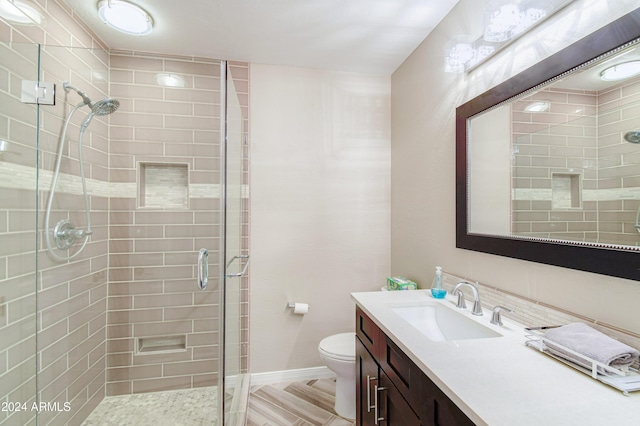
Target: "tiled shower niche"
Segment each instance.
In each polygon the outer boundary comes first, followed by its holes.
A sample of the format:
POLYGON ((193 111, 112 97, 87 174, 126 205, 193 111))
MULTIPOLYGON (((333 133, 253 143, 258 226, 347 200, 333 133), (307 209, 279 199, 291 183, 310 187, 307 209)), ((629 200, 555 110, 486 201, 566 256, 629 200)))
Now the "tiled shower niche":
POLYGON ((582 195, 581 174, 560 173, 552 173, 552 177, 551 181, 552 185, 552 209, 567 209, 582 208, 582 195))
POLYGON ((138 204, 140 208, 189 208, 189 189, 188 182, 189 171, 188 164, 164 164, 138 163, 139 172, 138 204))

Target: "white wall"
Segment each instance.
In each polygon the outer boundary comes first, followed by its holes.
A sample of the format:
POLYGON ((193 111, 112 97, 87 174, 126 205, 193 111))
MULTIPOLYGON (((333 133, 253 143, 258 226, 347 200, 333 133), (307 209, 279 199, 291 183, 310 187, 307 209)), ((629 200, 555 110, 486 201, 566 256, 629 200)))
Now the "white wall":
POLYGON ((252 64, 250 78, 251 140, 251 225, 250 354, 251 373, 255 373, 322 366, 317 350, 318 341, 331 334, 354 330, 355 307, 350 298, 350 292, 374 290, 384 285, 390 270, 390 77, 252 64), (305 316, 293 315, 285 306, 290 301, 310 303, 310 312, 305 316))
POLYGON ((616 278, 463 250, 455 248, 455 107, 468 100, 638 6, 637 0, 577 0, 559 15, 516 42, 505 51, 469 74, 445 74, 443 67, 444 45, 454 36, 464 34, 480 34, 482 11, 485 1, 462 0, 392 76, 392 274, 404 274, 425 284, 430 281, 435 265, 441 265, 446 271, 463 276, 617 326, 640 334, 640 323, 637 319, 637 309, 640 303, 640 283, 616 278))

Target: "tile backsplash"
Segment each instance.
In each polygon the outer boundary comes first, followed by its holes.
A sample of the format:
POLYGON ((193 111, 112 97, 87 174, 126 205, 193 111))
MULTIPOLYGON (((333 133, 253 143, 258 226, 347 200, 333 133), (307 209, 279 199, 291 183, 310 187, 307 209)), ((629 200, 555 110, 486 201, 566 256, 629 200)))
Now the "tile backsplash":
MULTIPOLYGON (((483 308, 492 309, 496 306, 503 306, 513 310, 514 313, 502 314, 526 326, 565 325, 574 322, 583 322, 604 333, 635 348, 640 348, 640 335, 611 325, 600 322, 588 317, 563 310, 548 304, 511 293, 492 286, 488 283, 478 282, 479 291, 483 308)), ((473 278, 459 276, 443 270, 443 283, 446 290, 450 292, 459 281, 477 282, 473 278)))

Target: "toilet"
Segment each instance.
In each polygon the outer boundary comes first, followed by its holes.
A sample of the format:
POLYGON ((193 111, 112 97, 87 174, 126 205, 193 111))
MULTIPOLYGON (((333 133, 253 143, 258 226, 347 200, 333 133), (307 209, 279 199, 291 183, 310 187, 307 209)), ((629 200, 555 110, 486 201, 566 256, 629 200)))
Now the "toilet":
POLYGON ((349 419, 355 419, 356 415, 356 396, 355 337, 355 332, 349 332, 332 335, 327 337, 319 342, 318 349, 323 363, 336 374, 335 412, 340 416, 349 419))

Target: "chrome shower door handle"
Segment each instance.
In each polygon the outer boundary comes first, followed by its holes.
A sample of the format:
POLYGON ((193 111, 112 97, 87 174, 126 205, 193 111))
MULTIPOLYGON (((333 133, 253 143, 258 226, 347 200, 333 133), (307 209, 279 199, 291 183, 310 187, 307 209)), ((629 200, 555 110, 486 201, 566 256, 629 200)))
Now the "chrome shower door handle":
POLYGON ((197 267, 198 277, 198 287, 202 290, 206 289, 208 282, 208 251, 205 247, 199 250, 198 259, 198 263, 197 267))
POLYGON ((237 259, 245 259, 246 261, 244 266, 241 272, 237 273, 230 273, 232 274, 227 273, 226 276, 228 278, 240 277, 244 275, 245 274, 249 264, 249 261, 250 255, 236 255, 231 258, 227 263, 226 268, 228 269, 233 262, 237 259))

